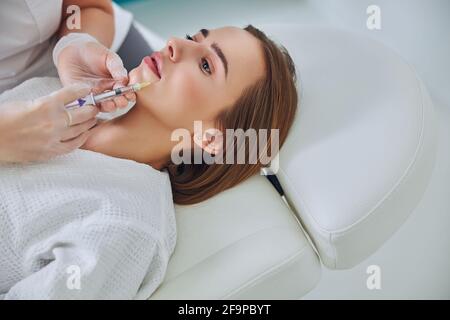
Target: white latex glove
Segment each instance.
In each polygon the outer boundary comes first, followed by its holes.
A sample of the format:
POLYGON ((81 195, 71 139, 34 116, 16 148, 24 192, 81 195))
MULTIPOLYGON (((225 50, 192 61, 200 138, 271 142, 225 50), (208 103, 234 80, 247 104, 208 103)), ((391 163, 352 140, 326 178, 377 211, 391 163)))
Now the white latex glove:
MULTIPOLYGON (((71 33, 58 41, 53 52, 53 59, 58 71, 61 81, 64 86, 75 83, 81 82, 89 85, 94 93, 98 93, 109 90, 128 85, 128 74, 121 59, 118 55, 101 44, 93 37, 84 33, 71 33)), ((128 93, 127 95, 118 97, 113 100, 102 102, 100 108, 102 112, 111 112, 115 111, 117 107, 122 108, 126 107, 129 101, 135 101, 136 97, 134 93, 128 93)))
POLYGON ((31 101, 23 101, 11 102, 0 106, 0 162, 8 162, 25 163, 29 162, 47 160, 55 156, 67 153, 82 146, 89 136, 89 129, 93 127, 97 121, 95 117, 99 111, 98 107, 89 105, 69 111, 72 119, 72 125, 68 127, 68 117, 64 105, 88 94, 90 89, 85 85, 78 84, 66 87, 47 96, 31 101))

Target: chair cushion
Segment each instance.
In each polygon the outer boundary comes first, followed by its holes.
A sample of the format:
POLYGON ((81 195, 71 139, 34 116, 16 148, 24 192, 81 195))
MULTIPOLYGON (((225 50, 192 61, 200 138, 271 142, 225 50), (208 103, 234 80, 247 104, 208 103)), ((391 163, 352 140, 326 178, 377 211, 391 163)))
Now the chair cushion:
POLYGON ((420 200, 429 179, 434 164, 436 140, 436 123, 433 117, 433 108, 426 89, 411 66, 392 50, 368 37, 346 31, 321 27, 277 26, 273 25, 263 28, 268 34, 285 45, 293 57, 299 74, 302 96, 294 126, 286 143, 280 151, 280 169, 277 174, 289 200, 312 239, 324 264, 330 268, 350 268, 365 259, 384 243, 401 225, 420 200))
POLYGON ((311 290, 318 282, 321 272, 319 259, 305 236, 294 215, 280 199, 279 195, 264 177, 257 175, 238 185, 196 205, 183 206, 175 205, 178 231, 177 245, 170 261, 164 282, 152 296, 151 299, 294 299, 299 298, 311 290))

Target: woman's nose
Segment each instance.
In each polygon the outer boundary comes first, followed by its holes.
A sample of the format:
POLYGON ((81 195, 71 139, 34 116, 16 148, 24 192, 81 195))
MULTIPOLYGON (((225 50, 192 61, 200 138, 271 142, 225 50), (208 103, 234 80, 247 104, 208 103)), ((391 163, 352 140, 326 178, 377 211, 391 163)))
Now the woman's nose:
POLYGON ((173 37, 168 40, 167 44, 168 58, 173 62, 177 62, 181 59, 183 55, 191 55, 199 54, 199 52, 203 50, 201 45, 199 43, 189 40, 178 38, 173 37))

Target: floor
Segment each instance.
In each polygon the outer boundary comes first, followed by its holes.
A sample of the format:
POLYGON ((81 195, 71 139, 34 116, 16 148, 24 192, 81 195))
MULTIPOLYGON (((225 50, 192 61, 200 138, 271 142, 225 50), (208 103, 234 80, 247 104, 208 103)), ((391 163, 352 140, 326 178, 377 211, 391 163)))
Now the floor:
POLYGON ((324 268, 321 282, 303 299, 450 299, 450 194, 450 5, 450 1, 444 0, 425 1, 421 0, 325 0, 271 1, 267 0, 227 1, 138 0, 124 2, 123 6, 134 14, 134 18, 165 38, 173 35, 182 37, 187 33, 194 33, 202 27, 212 28, 227 25, 242 26, 249 23, 256 25, 266 23, 296 23, 302 25, 329 25, 361 31, 382 41, 396 50, 415 67, 429 89, 439 120, 439 146, 436 165, 429 187, 419 205, 404 225, 374 254, 354 269, 342 271, 332 271, 324 268), (380 265, 382 274, 382 286, 380 290, 369 290, 366 286, 366 268, 373 264, 380 265), (367 30, 366 25, 366 8, 373 3, 381 8, 381 30, 367 30))

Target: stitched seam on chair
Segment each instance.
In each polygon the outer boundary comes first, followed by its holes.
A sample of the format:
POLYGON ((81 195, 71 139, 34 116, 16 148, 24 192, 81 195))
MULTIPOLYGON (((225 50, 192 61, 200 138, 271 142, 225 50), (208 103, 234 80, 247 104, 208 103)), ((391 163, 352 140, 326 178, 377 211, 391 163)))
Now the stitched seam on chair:
MULTIPOLYGON (((331 233, 327 230, 322 228, 310 213, 310 210, 306 202, 302 198, 296 188, 294 188, 291 179, 284 171, 280 166, 279 171, 281 176, 282 174, 286 182, 297 196, 298 201, 300 202, 304 210, 302 210, 310 219, 311 223, 313 227, 315 226, 324 237, 328 238, 328 242, 331 242, 332 238, 331 237, 331 233)), ((295 211, 300 223, 302 219, 295 205, 293 205, 291 209, 295 211)), ((319 253, 319 246, 314 246, 319 253)), ((308 231, 305 225, 305 232, 308 231)), ((336 265, 336 261, 334 259, 334 265, 336 265)), ((322 255, 319 254, 320 260, 322 255)), ((311 236, 311 240, 315 238, 311 236)), ((289 199, 288 195, 284 195, 288 198, 289 199)), ((308 234, 309 236, 309 231, 308 234)))
POLYGON ((288 266, 289 264, 294 262, 297 258, 302 256, 306 254, 308 247, 306 246, 301 250, 300 250, 294 255, 286 258, 282 261, 270 267, 265 271, 252 279, 248 281, 243 285, 238 288, 233 290, 220 299, 226 299, 230 296, 245 290, 254 285, 261 282, 266 277, 275 274, 279 272, 281 266, 288 266))
MULTIPOLYGON (((311 214, 310 216, 310 210, 308 206, 304 200, 302 198, 297 190, 297 188, 294 188, 290 178, 284 171, 280 166, 279 171, 280 172, 282 176, 283 175, 285 180, 290 187, 290 188, 297 196, 298 201, 301 203, 305 213, 307 215, 311 218, 313 223, 320 229, 326 231, 328 230, 326 230, 321 228, 319 224, 317 222, 311 214)), ((294 208, 296 212, 298 210, 297 209, 294 205, 293 210, 294 208)), ((288 198, 289 199, 288 195, 284 195, 288 198)))
MULTIPOLYGON (((331 247, 333 248, 334 254, 333 264, 333 268, 337 268, 338 255, 337 251, 336 246, 332 245, 331 247)), ((329 242, 333 244, 334 244, 333 235, 331 232, 329 235, 329 242)))

